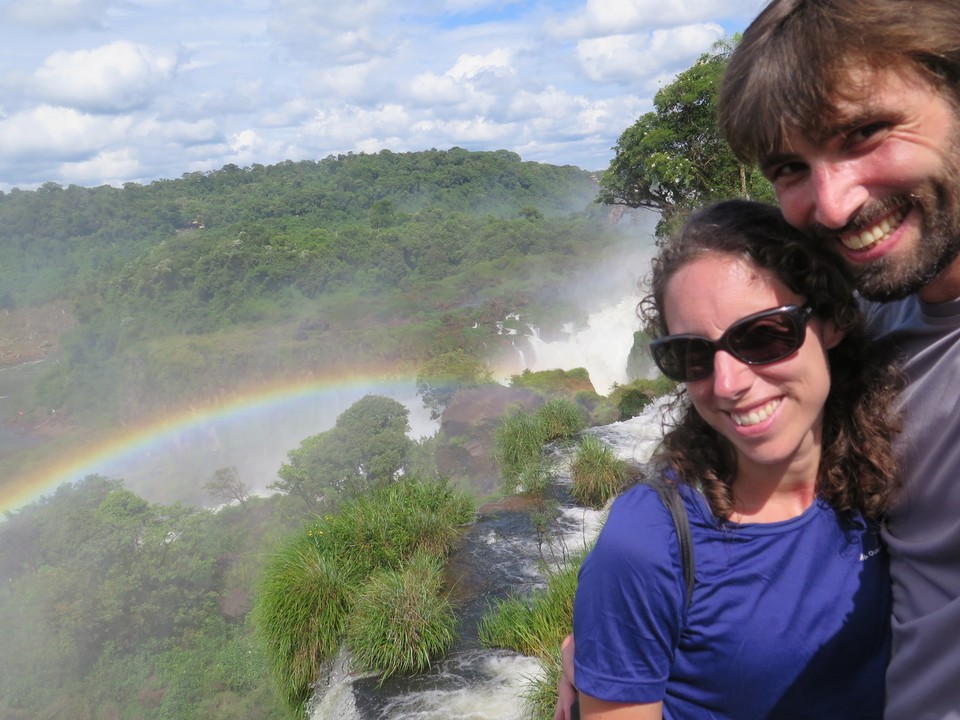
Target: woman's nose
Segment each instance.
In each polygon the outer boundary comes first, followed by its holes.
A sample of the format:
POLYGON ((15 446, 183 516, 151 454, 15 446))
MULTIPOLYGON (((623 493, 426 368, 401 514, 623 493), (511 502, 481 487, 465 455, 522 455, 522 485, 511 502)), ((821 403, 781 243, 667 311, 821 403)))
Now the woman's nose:
POLYGON ((753 381, 754 375, 752 368, 725 351, 720 350, 715 353, 714 360, 713 387, 716 397, 733 398, 741 396, 749 388, 753 381))

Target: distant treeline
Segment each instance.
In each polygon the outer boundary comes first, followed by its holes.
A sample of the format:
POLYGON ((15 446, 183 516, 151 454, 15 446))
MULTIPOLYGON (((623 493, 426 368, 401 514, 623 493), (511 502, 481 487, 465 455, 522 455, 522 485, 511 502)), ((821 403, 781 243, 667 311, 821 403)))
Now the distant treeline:
POLYGON ((67 301, 74 309, 77 328, 61 341, 57 362, 40 382, 28 406, 95 425, 129 421, 188 400, 230 393, 236 384, 364 366, 415 370, 432 356, 458 348, 485 360, 510 346, 497 332, 496 323, 515 310, 536 323, 573 319, 589 310, 565 295, 564 288, 619 240, 608 224, 608 209, 595 204, 597 179, 585 170, 523 161, 511 151, 473 152, 455 148, 412 153, 347 154, 322 160, 226 168, 143 185, 87 188, 49 183, 34 191, 13 190, 0 196, 0 309, 67 301))
MULTIPOLYGON (((38 302, 84 289, 107 273, 114 273, 152 247, 184 230, 201 229, 252 233, 251 242, 266 234, 305 234, 314 229, 370 222, 376 229, 391 225, 430 207, 450 213, 515 217, 524 207, 550 217, 583 210, 596 196, 597 186, 590 173, 575 167, 524 162, 512 151, 472 152, 455 148, 412 153, 346 154, 317 161, 285 162, 270 166, 256 164, 245 169, 231 164, 217 171, 188 173, 176 180, 158 180, 146 186, 128 182, 121 188, 106 186, 91 188, 46 183, 35 191, 0 192, 0 283, 3 306, 38 302), (265 225, 247 230, 246 223, 265 225)), ((303 238, 305 246, 330 244, 330 237, 303 238)))

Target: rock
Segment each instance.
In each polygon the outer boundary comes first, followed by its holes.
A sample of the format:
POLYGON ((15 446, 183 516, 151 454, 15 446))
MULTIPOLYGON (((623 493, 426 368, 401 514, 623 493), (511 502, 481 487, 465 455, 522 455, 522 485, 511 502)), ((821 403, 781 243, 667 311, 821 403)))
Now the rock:
POLYGON ((517 410, 531 412, 545 403, 544 399, 535 392, 498 385, 459 391, 444 410, 437 439, 436 460, 439 473, 453 480, 463 481, 479 495, 487 495, 499 489, 501 482, 500 474, 494 458, 494 439, 496 428, 503 417, 517 410))

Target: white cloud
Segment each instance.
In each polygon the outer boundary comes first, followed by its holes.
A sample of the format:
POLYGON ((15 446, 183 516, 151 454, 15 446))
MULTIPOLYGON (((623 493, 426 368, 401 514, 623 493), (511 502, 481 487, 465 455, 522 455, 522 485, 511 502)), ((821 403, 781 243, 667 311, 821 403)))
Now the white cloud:
POLYGON ((446 74, 451 77, 459 79, 468 78, 474 78, 483 73, 490 73, 497 76, 502 76, 512 74, 511 60, 512 56, 510 50, 503 48, 497 48, 485 55, 464 54, 459 56, 456 63, 446 74))
POLYGON ((73 183, 94 185, 105 184, 121 185, 130 178, 139 177, 142 167, 131 149, 127 148, 100 152, 90 159, 77 162, 64 163, 60 169, 63 178, 73 183))
POLYGON ((650 97, 724 33, 740 29, 765 0, 534 0, 204 0, 0 0, 0 45, 5 49, 0 81, 0 189, 52 181, 76 182, 89 175, 91 184, 121 180, 144 181, 232 164, 271 163, 387 148, 398 152, 456 145, 473 149, 511 149, 532 160, 603 168, 620 133, 651 106, 650 97), (744 22, 730 25, 737 12, 744 22))
POLYGON ((302 84, 304 90, 322 104, 345 103, 374 103, 386 101, 396 90, 396 78, 392 77, 389 65, 379 60, 373 60, 366 62, 312 70, 304 74, 302 84))
POLYGON ((27 111, 15 114, 0 121, 0 161, 11 159, 44 158, 83 159, 101 150, 117 139, 126 137, 132 122, 127 118, 100 117, 79 112, 73 109, 43 105, 27 111))
POLYGON ((416 77, 409 84, 409 93, 411 98, 419 103, 433 106, 457 104, 465 100, 468 92, 466 88, 454 78, 449 75, 438 75, 428 71, 416 77))
POLYGON ((171 79, 177 67, 177 58, 174 53, 158 51, 127 41, 116 41, 98 48, 72 52, 60 51, 53 53, 33 75, 33 92, 42 102, 68 106, 92 112, 119 112, 144 107, 156 96, 171 79))
POLYGON ((315 104, 302 96, 286 102, 275 108, 269 108, 259 116, 259 125, 264 128, 284 128, 298 125, 307 119, 315 109, 315 104))
POLYGON ((722 37, 722 28, 714 24, 684 26, 667 30, 659 30, 646 34, 625 34, 582 40, 577 43, 576 54, 584 71, 590 79, 596 82, 633 83, 647 79, 654 79, 664 70, 676 69, 670 74, 689 66, 691 56, 695 57, 722 37))
POLYGON ((131 134, 143 139, 158 140, 178 146, 202 145, 223 142, 224 134, 217 122, 212 119, 196 121, 173 120, 161 121, 150 119, 136 123, 131 134))
POLYGON ((387 22, 390 0, 274 0, 269 26, 271 34, 290 49, 297 57, 332 65, 344 63, 353 64, 366 62, 375 57, 390 53, 398 44, 396 26, 387 22))
POLYGON ((355 106, 346 106, 331 110, 320 110, 301 130, 301 135, 307 139, 312 139, 311 146, 349 147, 354 143, 366 140, 372 137, 402 134, 412 123, 411 116, 403 105, 389 104, 375 109, 367 109, 355 106))
POLYGON ((509 116, 518 120, 535 120, 551 121, 578 113, 587 105, 587 101, 581 97, 575 97, 566 92, 549 85, 544 91, 536 93, 521 90, 509 103, 509 116))
POLYGON ((753 16, 759 9, 757 0, 672 0, 668 2, 661 0, 588 0, 583 11, 561 21, 549 23, 548 29, 559 37, 572 38, 583 38, 643 31, 653 28, 666 27, 740 15, 753 16))
POLYGON ((474 11, 486 8, 499 8, 503 6, 516 5, 522 4, 522 0, 446 0, 443 4, 446 9, 453 12, 474 11))

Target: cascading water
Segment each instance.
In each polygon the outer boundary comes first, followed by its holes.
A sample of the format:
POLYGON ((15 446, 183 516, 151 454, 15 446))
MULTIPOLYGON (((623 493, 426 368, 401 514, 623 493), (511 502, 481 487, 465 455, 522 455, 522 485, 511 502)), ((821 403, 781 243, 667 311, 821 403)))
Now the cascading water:
POLYGON ((529 357, 525 354, 526 368, 534 371, 559 368, 564 370, 582 366, 587 369, 595 389, 602 394, 608 394, 614 385, 627 383, 627 359, 633 344, 633 336, 640 326, 640 321, 634 310, 642 297, 638 294, 626 296, 618 302, 589 315, 586 326, 578 331, 568 328, 566 338, 552 341, 543 341, 537 328, 531 328, 531 334, 526 339, 531 349, 529 357))
MULTIPOLYGON (((430 672, 414 678, 388 681, 380 688, 377 678, 352 676, 347 670, 350 658, 341 655, 331 673, 318 684, 309 717, 315 720, 524 720, 522 694, 527 681, 541 672, 537 661, 514 653, 481 648, 475 628, 483 613, 495 599, 528 592, 543 586, 544 579, 538 567, 541 548, 528 513, 521 507, 500 507, 482 513, 451 560, 462 622, 460 642, 444 660, 430 672)), ((640 464, 647 462, 661 434, 662 403, 653 403, 637 418, 587 430, 612 446, 618 456, 640 464)), ((574 506, 567 501, 561 509, 553 529, 554 542, 575 553, 595 537, 602 523, 603 513, 574 506)), ((566 456, 557 457, 558 483, 568 484, 566 456)))

